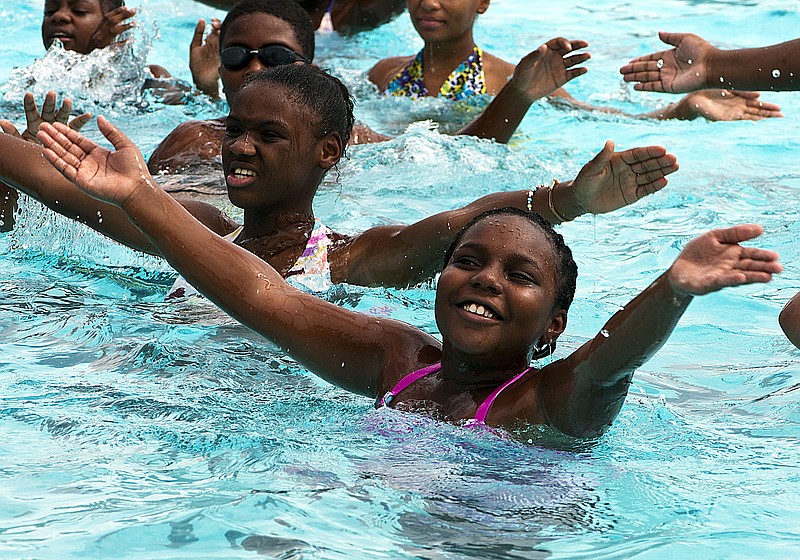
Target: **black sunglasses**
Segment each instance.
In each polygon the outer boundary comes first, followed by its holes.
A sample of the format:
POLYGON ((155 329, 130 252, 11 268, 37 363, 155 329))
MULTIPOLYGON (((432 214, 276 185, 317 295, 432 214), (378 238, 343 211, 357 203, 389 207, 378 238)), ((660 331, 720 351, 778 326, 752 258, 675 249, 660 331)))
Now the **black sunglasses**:
POLYGON ((228 47, 222 50, 220 59, 223 66, 230 70, 240 70, 246 67, 256 55, 264 66, 271 67, 289 64, 299 61, 310 63, 310 61, 301 55, 282 45, 272 44, 253 50, 248 49, 242 46, 234 46, 228 47))

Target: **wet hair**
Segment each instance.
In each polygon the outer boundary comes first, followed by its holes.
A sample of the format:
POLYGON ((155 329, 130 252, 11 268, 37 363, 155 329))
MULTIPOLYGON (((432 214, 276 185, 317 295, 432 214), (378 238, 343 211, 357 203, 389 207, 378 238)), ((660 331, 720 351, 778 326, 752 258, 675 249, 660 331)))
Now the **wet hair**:
POLYGON ((230 26, 239 18, 251 14, 262 13, 273 16, 286 22, 293 30, 295 38, 301 47, 303 56, 310 61, 314 59, 315 45, 314 30, 308 13, 292 0, 242 0, 234 5, 224 19, 220 29, 219 43, 221 49, 226 34, 230 26))
MULTIPOLYGON (((448 265, 455 250, 466 232, 478 223, 489 217, 507 215, 521 216, 541 229, 550 243, 556 256, 556 275, 557 285, 554 304, 555 308, 568 311, 573 300, 576 288, 578 270, 571 251, 560 234, 555 231, 550 223, 537 213, 522 210, 512 207, 507 207, 487 211, 475 217, 460 230, 445 254, 444 266, 448 265)), ((552 352, 555 346, 554 340, 551 348, 545 348, 543 353, 537 352, 532 358, 538 359, 552 352)))
POLYGON ((313 65, 296 63, 274 67, 249 75, 244 81, 240 89, 235 95, 231 103, 248 87, 254 84, 278 84, 287 89, 290 99, 311 111, 317 121, 314 125, 315 129, 312 133, 315 138, 320 138, 331 132, 338 132, 345 148, 348 144, 354 123, 354 101, 347 88, 339 79, 313 65))

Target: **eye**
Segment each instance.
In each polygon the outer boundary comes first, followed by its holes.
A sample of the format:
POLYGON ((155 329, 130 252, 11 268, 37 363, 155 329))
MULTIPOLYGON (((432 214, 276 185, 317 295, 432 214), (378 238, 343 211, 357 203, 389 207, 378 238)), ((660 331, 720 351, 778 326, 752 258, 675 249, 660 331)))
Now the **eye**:
POLYGON ((276 131, 271 129, 263 129, 259 135, 261 139, 267 142, 271 142, 279 140, 284 137, 276 131))
POLYGON ((478 267, 480 263, 475 257, 468 255, 457 255, 452 258, 452 264, 456 265, 462 268, 471 268, 478 267))
POLYGON ((229 138, 235 138, 241 135, 243 131, 240 126, 228 123, 225 129, 225 136, 229 138))

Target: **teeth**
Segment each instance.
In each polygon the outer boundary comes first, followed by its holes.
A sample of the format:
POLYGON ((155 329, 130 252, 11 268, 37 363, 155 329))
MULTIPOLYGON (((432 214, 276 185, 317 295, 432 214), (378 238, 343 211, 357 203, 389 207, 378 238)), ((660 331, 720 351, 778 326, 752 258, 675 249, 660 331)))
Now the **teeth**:
POLYGON ((478 305, 474 303, 469 303, 471 304, 466 304, 462 307, 467 311, 474 314, 480 315, 487 318, 495 318, 495 314, 493 312, 481 305, 478 305))
POLYGON ((235 169, 234 171, 234 175, 239 176, 243 176, 254 177, 256 176, 256 172, 248 169, 235 169))

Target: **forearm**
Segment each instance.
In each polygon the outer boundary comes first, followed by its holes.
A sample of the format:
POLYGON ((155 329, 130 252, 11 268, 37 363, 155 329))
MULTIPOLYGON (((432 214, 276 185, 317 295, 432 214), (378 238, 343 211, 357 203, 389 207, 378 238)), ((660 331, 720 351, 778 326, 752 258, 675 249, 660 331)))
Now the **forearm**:
POLYGON ((494 193, 485 196, 461 208, 437 214, 409 226, 374 228, 363 233, 352 241, 345 267, 336 280, 360 285, 404 287, 418 283, 430 277, 441 267, 444 254, 458 232, 473 218, 489 210, 510 207, 527 210, 530 200, 530 209, 554 224, 573 219, 582 213, 578 210, 570 181, 556 184, 551 193, 549 189, 533 187, 529 190, 494 193), (561 215, 556 217, 550 204, 561 215))
POLYGON ((582 437, 600 434, 609 426, 623 405, 634 372, 658 351, 672 332, 691 300, 691 296, 677 293, 671 286, 665 273, 608 321, 598 334, 566 359, 543 369, 543 405, 550 423, 564 433, 582 437))
POLYGON ((715 49, 708 59, 706 86, 710 88, 721 87, 740 90, 763 90, 786 91, 800 89, 800 38, 783 43, 759 48, 728 50, 715 49))
POLYGON ((456 133, 459 135, 469 135, 484 138, 493 139, 501 143, 507 143, 518 127, 533 102, 509 82, 497 95, 487 107, 472 121, 456 133))
POLYGON ((173 267, 210 300, 234 318, 284 349, 305 366, 328 381, 354 392, 374 397, 388 342, 394 323, 346 310, 289 286, 269 264, 246 250, 216 235, 193 218, 182 206, 149 181, 139 186, 123 205, 130 218, 173 267))
POLYGON ((16 189, 35 199, 56 212, 81 222, 117 241, 135 249, 149 253, 154 253, 154 249, 119 209, 112 205, 98 201, 81 192, 76 186, 66 179, 48 162, 43 158, 41 146, 7 135, 0 135, 0 179, 16 189))
POLYGON ((798 293, 788 302, 779 315, 779 322, 782 329, 789 340, 796 346, 800 348, 800 293, 798 293))

